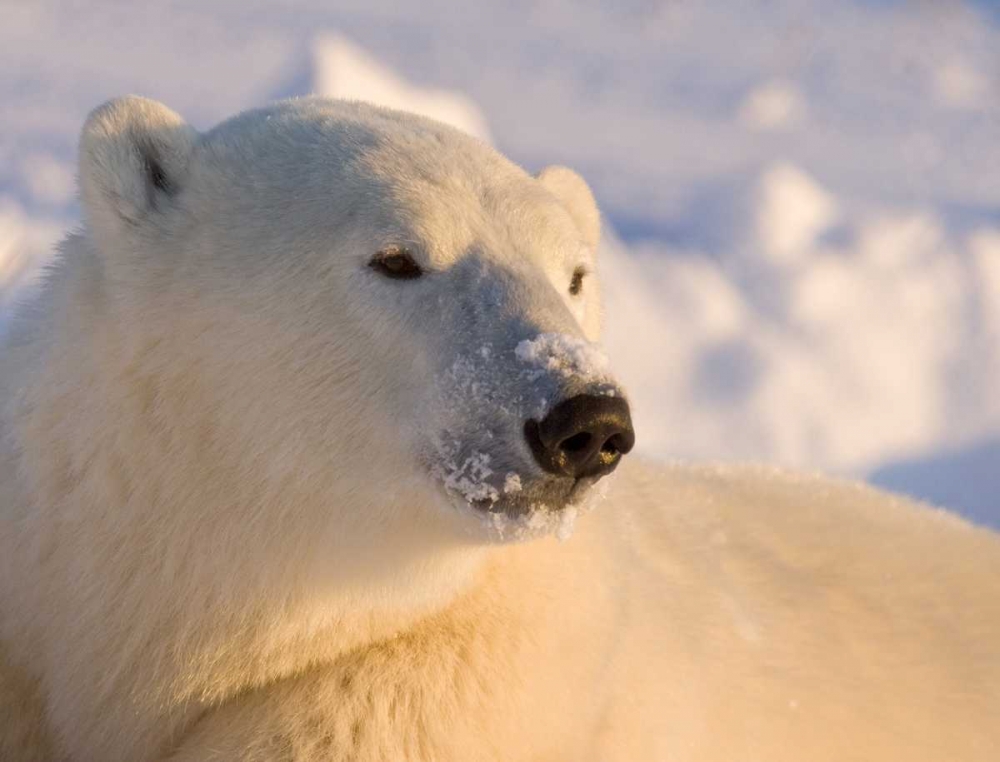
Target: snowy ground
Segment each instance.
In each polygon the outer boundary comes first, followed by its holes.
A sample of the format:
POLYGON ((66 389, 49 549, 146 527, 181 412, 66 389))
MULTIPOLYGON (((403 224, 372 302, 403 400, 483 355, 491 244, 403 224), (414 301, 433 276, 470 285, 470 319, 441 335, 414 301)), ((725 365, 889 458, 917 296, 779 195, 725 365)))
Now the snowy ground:
POLYGON ((430 113, 482 135, 532 171, 550 162, 568 163, 587 175, 607 216, 604 268, 609 315, 608 349, 635 399, 640 447, 658 457, 755 459, 860 476, 965 512, 977 520, 1000 527, 1000 105, 1000 7, 997 3, 777 0, 767 3, 649 1, 466 3, 308 0, 280 6, 244 0, 143 4, 6 1, 0 35, 0 309, 4 309, 65 229, 75 224, 73 160, 76 133, 89 109, 108 97, 133 91, 161 99, 202 128, 242 108, 306 91, 372 99, 430 113))

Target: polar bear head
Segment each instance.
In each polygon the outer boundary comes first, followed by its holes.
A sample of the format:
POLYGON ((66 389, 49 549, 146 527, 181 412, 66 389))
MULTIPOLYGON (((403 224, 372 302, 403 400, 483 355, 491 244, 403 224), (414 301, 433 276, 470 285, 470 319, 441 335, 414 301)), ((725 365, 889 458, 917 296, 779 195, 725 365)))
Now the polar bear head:
POLYGON ((597 345, 601 309, 594 263, 600 220, 591 192, 575 172, 556 166, 533 178, 477 140, 423 118, 357 103, 302 98, 242 114, 201 135, 159 103, 126 97, 96 109, 83 129, 80 172, 86 246, 99 266, 93 284, 114 327, 119 379, 150 387, 145 421, 134 423, 159 448, 154 467, 178 489, 203 475, 213 494, 239 494, 280 522, 307 521, 321 534, 323 521, 354 537, 397 531, 401 524, 459 526, 479 537, 525 536, 556 525, 633 446, 628 405, 597 345), (321 506, 303 520, 301 505, 321 506))

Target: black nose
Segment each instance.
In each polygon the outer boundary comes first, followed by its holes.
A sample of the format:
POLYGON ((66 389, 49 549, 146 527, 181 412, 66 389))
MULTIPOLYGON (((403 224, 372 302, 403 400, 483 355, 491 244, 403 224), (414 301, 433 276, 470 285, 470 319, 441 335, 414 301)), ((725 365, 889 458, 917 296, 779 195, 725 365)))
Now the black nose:
POLYGON ((624 398, 582 394, 561 401, 542 421, 528 420, 525 425, 525 435, 536 461, 546 472, 576 478, 604 476, 614 470, 623 455, 632 449, 635 439, 628 405, 624 398))

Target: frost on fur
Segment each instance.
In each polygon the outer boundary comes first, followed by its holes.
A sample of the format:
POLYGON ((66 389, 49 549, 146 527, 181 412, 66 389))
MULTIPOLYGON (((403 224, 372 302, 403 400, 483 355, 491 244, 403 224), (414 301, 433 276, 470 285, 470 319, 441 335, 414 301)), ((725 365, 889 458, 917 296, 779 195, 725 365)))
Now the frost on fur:
POLYGON ((518 343, 515 349, 515 356, 521 362, 538 368, 544 371, 557 373, 564 376, 586 379, 603 377, 607 373, 608 359, 605 353, 595 344, 566 334, 556 333, 544 333, 533 339, 527 339, 518 343))
POLYGON ((495 472, 489 467, 490 455, 477 451, 459 460, 456 446, 449 447, 442 445, 439 451, 440 461, 434 468, 434 475, 442 481, 445 489, 451 494, 470 504, 485 503, 494 504, 501 493, 487 481, 495 472))
POLYGON ((504 541, 520 540, 548 533, 567 539, 594 484, 575 485, 568 478, 553 487, 552 479, 535 463, 525 440, 524 421, 545 417, 551 405, 583 386, 599 394, 617 395, 617 387, 608 381, 608 359, 596 345, 567 334, 542 332, 499 349, 493 342, 481 343, 455 358, 437 380, 436 407, 443 426, 433 440, 429 457, 431 472, 458 511, 485 513, 485 524, 491 537, 504 541))

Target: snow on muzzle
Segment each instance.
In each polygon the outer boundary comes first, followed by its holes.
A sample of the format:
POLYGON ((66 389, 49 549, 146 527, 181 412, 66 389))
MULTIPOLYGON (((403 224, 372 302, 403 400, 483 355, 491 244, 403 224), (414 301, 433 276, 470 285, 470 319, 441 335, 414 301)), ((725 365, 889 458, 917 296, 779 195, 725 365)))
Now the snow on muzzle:
POLYGON ((495 524, 502 517, 522 520, 519 532, 544 528, 546 518, 578 506, 597 480, 613 470, 635 442, 627 401, 609 373, 607 358, 597 345, 566 333, 532 333, 524 324, 516 334, 529 337, 500 343, 486 342, 456 358, 439 383, 438 404, 448 423, 434 439, 431 471, 455 502, 466 504, 491 516, 495 524))
POLYGON ((633 449, 635 438, 628 404, 615 386, 604 381, 596 384, 587 381, 606 374, 607 358, 595 345, 564 334, 542 334, 535 339, 520 341, 515 350, 516 358, 529 365, 543 367, 544 371, 564 374, 572 380, 582 381, 587 391, 563 399, 539 419, 529 417, 524 426, 525 437, 537 464, 548 473, 578 480, 588 478, 597 479, 615 470, 623 455, 633 449))

